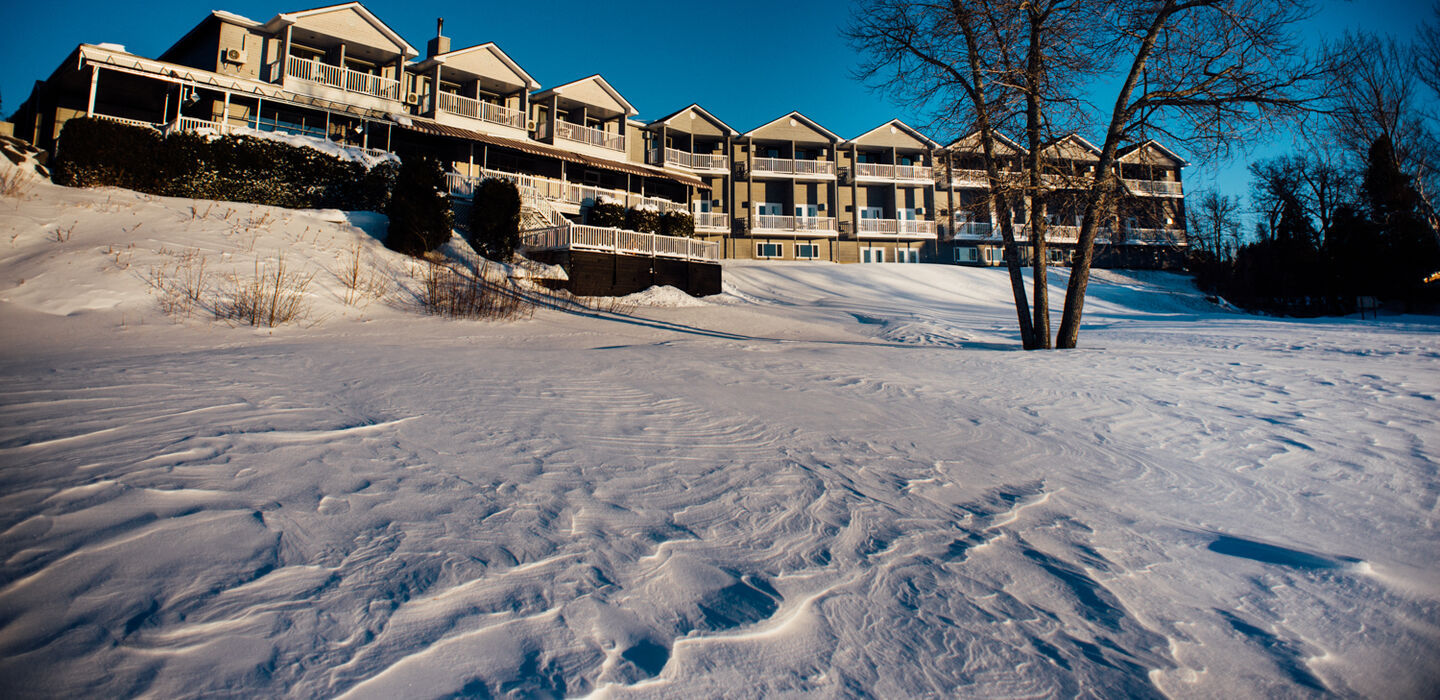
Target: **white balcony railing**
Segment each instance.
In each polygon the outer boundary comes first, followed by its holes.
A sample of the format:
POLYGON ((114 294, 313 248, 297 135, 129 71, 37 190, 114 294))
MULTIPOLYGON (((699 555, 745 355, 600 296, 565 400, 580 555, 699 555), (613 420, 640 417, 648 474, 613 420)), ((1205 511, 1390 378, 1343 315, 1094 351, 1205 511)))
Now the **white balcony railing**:
POLYGON ((953 236, 957 238, 974 239, 999 238, 999 230, 990 222, 960 221, 953 224, 953 236))
POLYGON ((1152 180, 1123 179, 1124 183, 1131 192, 1137 194, 1167 196, 1183 196, 1181 182, 1152 180))
POLYGON ((164 126, 164 123, 154 122, 150 122, 96 113, 91 115, 93 118, 105 120, 133 126, 158 129, 164 126))
POLYGON ((439 109, 448 113, 525 130, 527 121, 525 113, 521 111, 452 93, 440 92, 438 103, 439 109))
POLYGON ((1124 241, 1127 243, 1157 245, 1182 245, 1186 243, 1185 231, 1180 229, 1136 228, 1128 228, 1124 230, 1124 241))
POLYGON ((675 165, 695 170, 728 170, 728 157, 722 154, 700 154, 687 152, 672 148, 654 148, 649 151, 649 162, 654 165, 675 165))
POLYGON ((835 172, 834 162, 819 160, 772 158, 757 157, 752 160, 754 171, 758 173, 768 173, 811 176, 833 176, 835 172))
POLYGON ((626 148, 626 139, 624 135, 608 132, 603 130, 563 121, 550 123, 555 130, 554 135, 561 139, 624 152, 626 148))
POLYGON ((863 234, 889 236, 928 237, 932 238, 936 236, 935 223, 931 221, 923 220, 893 219, 859 219, 859 232, 863 234))
POLYGON ((698 230, 729 230, 730 226, 730 222, 727 212, 722 212, 711 211, 709 212, 696 212, 693 214, 695 227, 698 230))
POLYGON ((564 224, 543 229, 526 232, 521 235, 521 245, 528 250, 590 250, 626 254, 678 258, 692 260, 719 261, 719 247, 717 243, 701 241, 695 239, 637 232, 623 229, 569 224, 564 224))
POLYGON ((758 231, 769 231, 802 232, 834 236, 836 229, 836 220, 832 217, 802 217, 761 214, 757 214, 752 217, 752 227, 758 231))
POLYGON ((463 198, 470 197, 481 179, 488 178, 504 179, 514 182, 524 192, 550 201, 585 206, 592 206, 604 197, 628 207, 649 207, 665 212, 691 213, 685 204, 661 198, 650 197, 615 189, 603 188, 566 182, 558 179, 483 169, 478 177, 467 177, 458 173, 446 173, 450 195, 463 198))
POLYGON ((877 164, 871 163, 856 163, 856 177, 862 178, 907 181, 929 181, 933 179, 933 170, 930 166, 877 164))
POLYGON ((386 99, 399 101, 401 97, 399 81, 346 68, 323 63, 316 59, 308 59, 295 56, 288 56, 286 74, 297 79, 318 83, 350 92, 370 95, 386 99))

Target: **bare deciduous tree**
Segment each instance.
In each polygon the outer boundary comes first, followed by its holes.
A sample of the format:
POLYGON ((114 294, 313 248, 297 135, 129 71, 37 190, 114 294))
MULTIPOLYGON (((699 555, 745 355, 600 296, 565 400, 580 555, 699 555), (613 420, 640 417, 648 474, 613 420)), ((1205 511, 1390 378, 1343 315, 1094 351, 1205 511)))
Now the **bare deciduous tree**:
POLYGON ((1212 190, 1201 190, 1191 193, 1187 198, 1187 221, 1188 235, 1191 245, 1210 256, 1213 261, 1224 262, 1232 260, 1239 246, 1239 240, 1242 229, 1241 218, 1242 207, 1238 197, 1221 194, 1212 190))
MULTIPOLYGON (((935 112, 939 123, 979 130, 992 197, 1002 213, 1018 192, 1001 179, 992 144, 998 130, 1023 124, 1030 152, 1025 182, 1017 194, 1038 198, 1046 183, 1037 148, 1062 118, 1084 114, 1084 100, 1096 72, 1112 68, 1123 80, 1105 122, 1105 138, 1094 174, 1080 186, 1084 214, 1056 346, 1076 347, 1097 230, 1111 216, 1124 192, 1114 169, 1120 145, 1152 136, 1202 155, 1222 154, 1259 127, 1298 110, 1322 68, 1303 60, 1295 26, 1308 15, 1308 3, 1288 0, 873 0, 860 6, 846 34, 866 58, 859 71, 872 82, 935 112)), ((1022 337, 1027 348, 1048 347, 1048 303, 1044 291, 1044 222, 1030 205, 1031 235, 1036 247, 1036 308, 1031 320, 1009 215, 1000 218, 1022 337)))

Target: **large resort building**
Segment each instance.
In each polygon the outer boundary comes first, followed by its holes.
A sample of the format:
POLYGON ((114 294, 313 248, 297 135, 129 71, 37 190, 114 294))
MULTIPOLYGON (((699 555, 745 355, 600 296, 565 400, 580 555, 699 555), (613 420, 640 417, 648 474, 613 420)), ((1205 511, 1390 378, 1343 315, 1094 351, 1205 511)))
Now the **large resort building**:
MULTIPOLYGON (((109 118, 164 130, 287 132, 369 150, 436 157, 448 166, 450 187, 461 207, 482 178, 509 178, 522 189, 527 248, 589 250, 701 260, 725 258, 830 261, 844 263, 941 263, 996 266, 1003 261, 999 217, 1012 216, 1023 252, 1028 242, 1026 206, 1042 207, 1051 263, 1067 264, 1077 238, 1080 214, 1067 181, 1093 173, 1100 151, 1080 136, 1069 135, 1044 146, 1046 194, 1004 213, 991 206, 976 135, 942 145, 897 119, 847 139, 795 110, 743 133, 695 103, 650 122, 606 79, 597 74, 545 88, 493 42, 454 48, 440 25, 423 54, 358 2, 279 14, 264 23, 216 10, 156 60, 132 55, 116 44, 81 45, 14 115, 18 135, 51 149, 68 119, 80 116, 109 118), (678 241, 587 225, 590 208, 605 202, 693 215, 695 238, 678 241)), ((1167 267, 1179 265, 1186 243, 1180 156, 1149 140, 1122 149, 1116 167, 1128 194, 1097 237, 1096 266, 1167 267)), ((1006 160, 1005 173, 1018 177, 1026 150, 1000 137, 994 147, 1006 160)))

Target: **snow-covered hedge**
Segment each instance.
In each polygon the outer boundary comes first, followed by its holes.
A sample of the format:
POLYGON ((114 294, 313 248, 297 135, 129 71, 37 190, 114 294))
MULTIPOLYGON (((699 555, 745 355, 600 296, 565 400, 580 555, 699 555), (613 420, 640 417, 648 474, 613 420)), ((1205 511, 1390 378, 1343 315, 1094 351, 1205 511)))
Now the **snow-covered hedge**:
POLYGON ((349 210, 383 210, 399 168, 392 160, 379 163, 372 168, 310 148, 244 135, 218 136, 177 132, 164 136, 152 129, 98 119, 78 118, 67 121, 59 141, 52 177, 57 184, 80 187, 115 186, 160 195, 264 204, 293 208, 331 208, 349 210))

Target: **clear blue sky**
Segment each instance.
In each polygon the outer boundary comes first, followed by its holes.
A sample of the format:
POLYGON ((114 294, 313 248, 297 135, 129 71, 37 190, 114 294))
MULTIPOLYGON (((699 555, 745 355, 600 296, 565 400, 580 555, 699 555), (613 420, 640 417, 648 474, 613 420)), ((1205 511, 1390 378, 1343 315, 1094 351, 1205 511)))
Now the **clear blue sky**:
MULTIPOLYGON (((494 41, 546 87, 600 72, 640 110, 640 119, 654 119, 695 101, 743 132, 795 108, 843 137, 855 136, 896 116, 917 126, 925 124, 923 115, 907 113, 884 96, 872 92, 851 77, 856 57, 837 32, 850 13, 848 0, 738 0, 710 3, 637 0, 621 3, 567 0, 447 2, 372 0, 364 4, 422 52, 438 16, 446 17, 445 28, 455 47, 494 41)), ((139 55, 155 57, 214 9, 223 9, 263 21, 277 14, 326 4, 321 0, 295 5, 247 0, 209 0, 203 3, 168 0, 133 3, 63 1, 13 3, 0 27, 0 91, 7 117, 28 95, 33 81, 48 76, 78 43, 113 42, 139 55)), ((1419 20, 1430 15, 1430 0, 1325 0, 1310 29, 1317 40, 1352 28, 1411 37, 1419 20)), ((1230 163, 1194 163, 1185 176, 1191 190, 1204 185, 1239 194, 1246 188, 1245 156, 1230 163)), ((1250 146, 1250 157, 1262 157, 1290 150, 1289 134, 1278 134, 1250 146)))

